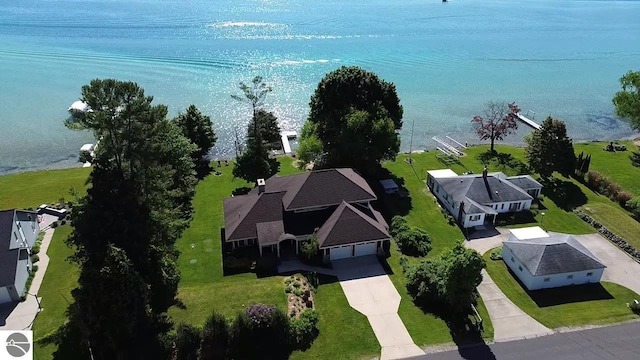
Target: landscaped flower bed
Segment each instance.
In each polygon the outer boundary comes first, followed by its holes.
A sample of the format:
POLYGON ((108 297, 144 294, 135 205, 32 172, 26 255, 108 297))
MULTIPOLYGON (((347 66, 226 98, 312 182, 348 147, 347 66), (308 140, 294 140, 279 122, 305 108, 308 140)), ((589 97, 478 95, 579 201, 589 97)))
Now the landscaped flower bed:
POLYGON ((287 293, 288 305, 288 315, 293 318, 299 318, 300 316, 305 310, 314 308, 313 288, 309 283, 306 277, 298 273, 284 279, 285 287, 285 292, 287 293))

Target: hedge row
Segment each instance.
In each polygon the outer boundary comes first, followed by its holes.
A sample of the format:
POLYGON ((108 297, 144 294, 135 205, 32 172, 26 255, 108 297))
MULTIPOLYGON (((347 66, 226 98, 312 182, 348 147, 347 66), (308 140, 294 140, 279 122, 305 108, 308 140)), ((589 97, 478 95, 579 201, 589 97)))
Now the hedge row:
POLYGON ((572 211, 584 221, 588 223, 598 231, 602 235, 636 260, 640 262, 640 251, 631 245, 626 241, 619 236, 615 234, 598 222, 588 215, 581 211, 576 209, 577 210, 572 211))

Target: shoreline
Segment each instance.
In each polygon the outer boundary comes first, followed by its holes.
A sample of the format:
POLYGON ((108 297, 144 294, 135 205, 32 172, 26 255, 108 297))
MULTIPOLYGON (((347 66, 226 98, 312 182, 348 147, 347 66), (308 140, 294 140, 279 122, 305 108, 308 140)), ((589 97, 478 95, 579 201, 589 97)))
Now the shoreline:
MULTIPOLYGON (((55 166, 55 163, 41 168, 35 168, 27 170, 3 173, 0 174, 0 177, 21 174, 49 171, 56 171, 74 169, 82 169, 88 167, 83 167, 83 163, 77 162, 72 166, 68 166, 61 164, 63 166, 55 166)), ((635 146, 640 147, 640 133, 613 140, 591 140, 574 142, 574 144, 589 143, 599 142, 606 143, 611 141, 615 143, 621 141, 630 142, 635 146)), ((429 152, 435 150, 435 146, 431 148, 423 149, 416 149, 411 151, 412 154, 429 152)), ((516 148, 523 148, 525 144, 511 144, 495 143, 499 146, 508 146, 516 148)), ((467 147, 489 145, 488 143, 470 143, 467 147)), ((408 151, 400 151, 397 155, 405 155, 411 153, 408 151)), ((633 151, 633 149, 628 149, 629 151, 633 151)), ((233 159, 232 156, 229 160, 233 159)), ((212 159, 211 161, 216 161, 212 159)))

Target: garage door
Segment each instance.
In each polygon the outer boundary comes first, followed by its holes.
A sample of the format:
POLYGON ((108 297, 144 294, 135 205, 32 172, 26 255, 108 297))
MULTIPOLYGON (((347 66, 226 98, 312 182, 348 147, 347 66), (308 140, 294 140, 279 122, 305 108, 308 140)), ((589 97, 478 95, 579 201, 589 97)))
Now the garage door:
POLYGON ((352 255, 352 246, 344 246, 346 247, 332 248, 330 250, 330 260, 336 260, 351 257, 352 255))
POLYGON ((8 291, 6 287, 0 287, 0 304, 12 301, 8 291))
POLYGON ((376 253, 377 248, 377 244, 375 241, 374 243, 360 244, 355 246, 355 256, 371 255, 375 255, 376 253))

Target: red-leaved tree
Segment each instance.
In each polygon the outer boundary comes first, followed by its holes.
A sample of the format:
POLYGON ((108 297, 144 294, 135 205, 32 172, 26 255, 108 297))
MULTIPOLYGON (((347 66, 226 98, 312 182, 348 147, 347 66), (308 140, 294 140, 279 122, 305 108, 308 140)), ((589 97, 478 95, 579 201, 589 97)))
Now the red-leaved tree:
POLYGON ((521 111, 515 103, 497 102, 492 101, 486 104, 484 117, 479 115, 475 116, 472 121, 476 126, 476 132, 478 137, 482 140, 491 140, 491 152, 494 152, 494 144, 495 140, 501 141, 514 130, 517 129, 517 118, 516 114, 521 111))

